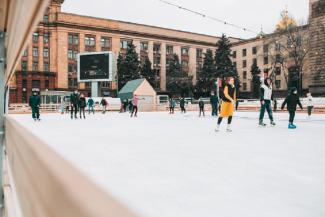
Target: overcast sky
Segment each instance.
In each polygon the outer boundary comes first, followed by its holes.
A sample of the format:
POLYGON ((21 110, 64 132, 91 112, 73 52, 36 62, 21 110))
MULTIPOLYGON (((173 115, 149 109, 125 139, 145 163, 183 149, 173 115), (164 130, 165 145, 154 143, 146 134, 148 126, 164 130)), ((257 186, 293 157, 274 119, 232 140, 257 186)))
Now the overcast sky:
MULTIPOLYGON (((65 0, 62 9, 65 12, 75 13, 85 15, 119 20, 137 23, 164 27, 218 36, 225 32, 229 36, 244 38, 254 37, 256 34, 240 30, 184 11, 162 3, 158 0, 65 0)), ((279 21, 281 11, 287 6, 290 14, 297 20, 307 20, 308 16, 308 0, 214 0, 166 0, 172 3, 177 4, 219 19, 252 29, 259 32, 262 26, 265 33, 273 32, 275 25, 279 21)))

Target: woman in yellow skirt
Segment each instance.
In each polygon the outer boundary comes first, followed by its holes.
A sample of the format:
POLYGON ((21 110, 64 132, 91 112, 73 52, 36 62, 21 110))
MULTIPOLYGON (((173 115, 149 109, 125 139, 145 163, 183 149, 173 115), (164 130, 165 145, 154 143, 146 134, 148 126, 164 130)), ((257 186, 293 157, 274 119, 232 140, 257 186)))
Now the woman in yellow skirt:
POLYGON ((222 99, 220 115, 218 120, 218 124, 216 129, 215 130, 217 133, 220 129, 220 125, 222 121, 223 118, 228 117, 228 119, 227 132, 231 132, 231 123, 234 110, 234 106, 236 102, 236 88, 234 84, 234 79, 233 77, 229 77, 227 80, 227 82, 224 88, 222 99))

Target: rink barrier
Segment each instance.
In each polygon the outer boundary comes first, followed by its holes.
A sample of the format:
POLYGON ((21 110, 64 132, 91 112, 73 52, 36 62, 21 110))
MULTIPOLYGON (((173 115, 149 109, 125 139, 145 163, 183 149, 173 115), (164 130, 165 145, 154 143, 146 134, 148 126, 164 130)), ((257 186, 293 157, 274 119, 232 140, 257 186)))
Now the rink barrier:
MULTIPOLYGON (((6 117, 6 155, 18 200, 19 200, 21 211, 24 217, 123 217, 138 217, 129 209, 123 205, 94 183, 77 169, 69 162, 53 150, 35 135, 12 118, 6 117)), ((10 186, 10 182, 6 185, 10 186)))

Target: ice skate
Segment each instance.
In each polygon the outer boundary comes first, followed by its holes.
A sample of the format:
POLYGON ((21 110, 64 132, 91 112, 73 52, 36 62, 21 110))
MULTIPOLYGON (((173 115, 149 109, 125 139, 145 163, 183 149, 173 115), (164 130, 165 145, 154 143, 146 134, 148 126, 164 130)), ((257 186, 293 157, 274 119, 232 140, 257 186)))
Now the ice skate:
POLYGON ((266 125, 263 121, 259 121, 259 126, 261 127, 265 127, 266 125))
POLYGON ((232 132, 231 126, 229 124, 226 129, 227 132, 232 132))
POLYGON ((276 125, 274 121, 271 121, 270 124, 271 126, 275 126, 276 125))
POLYGON ((216 129, 215 127, 215 132, 219 132, 220 130, 220 125, 217 125, 216 129))
POLYGON ((288 124, 288 129, 296 129, 297 128, 296 125, 295 125, 291 123, 288 124))

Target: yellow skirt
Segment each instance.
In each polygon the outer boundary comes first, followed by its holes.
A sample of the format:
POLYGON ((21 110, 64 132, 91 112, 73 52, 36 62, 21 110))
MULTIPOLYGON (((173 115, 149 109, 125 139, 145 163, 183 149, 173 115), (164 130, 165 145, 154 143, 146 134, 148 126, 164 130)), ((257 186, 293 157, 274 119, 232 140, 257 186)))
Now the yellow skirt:
POLYGON ((226 117, 233 116, 234 108, 234 107, 233 103, 229 102, 222 102, 221 106, 220 117, 226 117))

